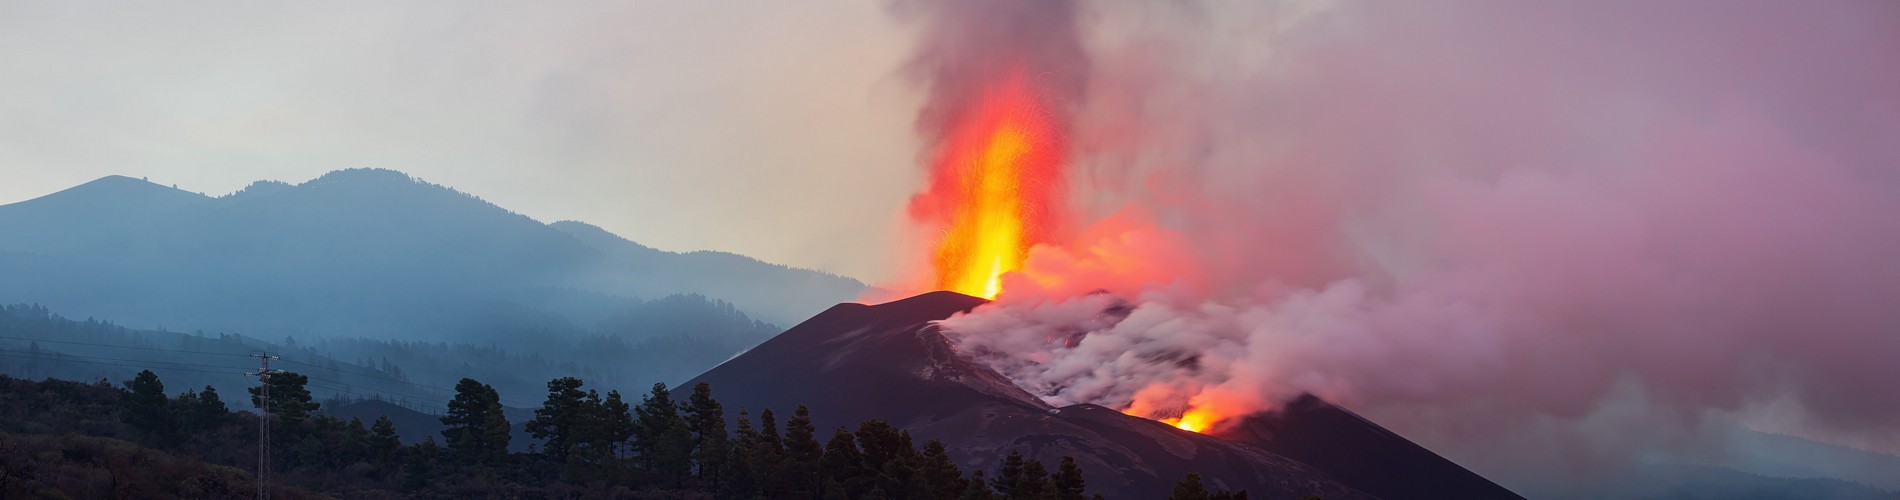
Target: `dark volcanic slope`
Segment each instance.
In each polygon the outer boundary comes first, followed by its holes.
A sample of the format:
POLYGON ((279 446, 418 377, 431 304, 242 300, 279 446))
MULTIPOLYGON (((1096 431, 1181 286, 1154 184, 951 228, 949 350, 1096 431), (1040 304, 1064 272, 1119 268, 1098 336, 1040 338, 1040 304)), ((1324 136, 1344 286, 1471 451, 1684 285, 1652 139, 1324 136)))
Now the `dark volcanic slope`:
POLYGON ((1290 404, 1279 413, 1249 417, 1239 425, 1222 431, 1222 437, 1253 445, 1307 464, 1324 471, 1347 485, 1382 498, 1395 499, 1415 498, 1512 499, 1520 496, 1400 436, 1345 409, 1309 395, 1290 404))
POLYGON ((1215 487, 1248 490, 1253 498, 1291 498, 1316 494, 1329 499, 1366 497, 1311 467, 1261 449, 1190 432, 1090 404, 1054 409, 1015 387, 997 373, 959 359, 929 323, 982 304, 984 300, 947 292, 938 292, 880 305, 840 304, 687 383, 709 382, 716 396, 730 407, 769 408, 784 414, 800 403, 808 405, 821 432, 876 417, 911 431, 919 440, 940 438, 965 465, 994 470, 996 461, 1013 448, 1053 466, 1064 454, 1074 456, 1087 473, 1091 488, 1114 498, 1164 498, 1171 492, 1173 482, 1189 472, 1199 472, 1215 487))

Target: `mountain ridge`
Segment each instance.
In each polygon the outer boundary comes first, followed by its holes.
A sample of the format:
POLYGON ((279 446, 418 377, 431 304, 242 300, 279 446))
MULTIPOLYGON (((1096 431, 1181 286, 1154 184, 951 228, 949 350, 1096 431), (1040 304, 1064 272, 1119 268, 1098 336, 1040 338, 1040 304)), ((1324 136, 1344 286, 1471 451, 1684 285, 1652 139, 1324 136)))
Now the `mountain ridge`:
POLYGON ((662 252, 590 225, 599 234, 580 235, 575 222, 546 224, 463 192, 384 169, 344 169, 299 184, 259 181, 226 196, 209 197, 122 176, 109 176, 45 196, 0 207, 0 270, 19 270, 18 279, 0 285, 0 302, 41 302, 70 313, 116 318, 129 324, 166 324, 195 328, 318 335, 368 333, 399 338, 434 338, 462 328, 454 319, 489 301, 518 302, 532 288, 572 288, 619 296, 650 298, 692 292, 735 304, 753 316, 785 325, 829 304, 855 297, 865 285, 844 277, 768 263, 735 254, 662 252), (601 245, 609 236, 626 246, 601 245), (206 306, 229 301, 233 307, 206 306))

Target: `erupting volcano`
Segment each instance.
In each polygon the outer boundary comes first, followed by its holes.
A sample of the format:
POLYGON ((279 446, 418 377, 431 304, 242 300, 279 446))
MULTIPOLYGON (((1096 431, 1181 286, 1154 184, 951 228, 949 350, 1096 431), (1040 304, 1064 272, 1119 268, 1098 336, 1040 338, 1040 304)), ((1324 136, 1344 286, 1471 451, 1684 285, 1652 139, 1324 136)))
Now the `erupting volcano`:
POLYGON ((1063 138, 1022 69, 1016 70, 985 87, 972 107, 950 124, 933 164, 929 190, 913 199, 911 209, 913 218, 940 231, 933 262, 936 288, 990 299, 1000 294, 1000 275, 1020 268, 1029 248, 1047 237, 1062 186, 1063 138))
MULTIPOLYGON (((1101 234, 1074 234, 1081 227, 1066 184, 1072 165, 1071 136, 1075 131, 1088 59, 1074 30, 1075 5, 1069 2, 926 3, 933 11, 931 37, 914 63, 926 78, 931 97, 919 115, 917 125, 926 147, 927 185, 909 201, 909 220, 924 231, 929 275, 906 288, 950 291, 993 300, 1003 293, 1006 274, 1024 270, 1031 249, 1040 247, 1056 252, 1087 247, 1094 262, 1089 269, 1146 267, 1144 255, 1128 255, 1113 245, 1095 245, 1082 241, 1101 234)), ((1161 421, 1187 431, 1206 432, 1227 416, 1190 401, 1197 393, 1159 386, 1151 398, 1105 397, 1066 402, 1103 404, 1134 416, 1161 421)), ((1024 274, 1038 287, 1057 281, 1075 288, 1127 292, 1091 273, 1063 271, 1024 274)), ((1021 355, 1083 340, 1081 335, 1047 335, 1046 345, 1023 348, 1021 355)))

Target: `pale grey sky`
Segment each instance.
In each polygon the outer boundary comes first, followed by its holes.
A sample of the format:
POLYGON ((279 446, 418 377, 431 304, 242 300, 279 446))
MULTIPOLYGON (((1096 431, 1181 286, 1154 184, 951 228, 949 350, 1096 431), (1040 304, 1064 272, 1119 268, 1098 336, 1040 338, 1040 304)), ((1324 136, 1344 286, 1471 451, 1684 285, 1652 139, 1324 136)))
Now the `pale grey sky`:
POLYGON ((716 249, 878 281, 890 272, 903 203, 920 181, 911 124, 921 94, 898 73, 913 42, 910 28, 889 18, 882 2, 566 2, 562 3, 404 2, 0 2, 0 204, 26 200, 107 175, 122 174, 218 196, 263 178, 298 183, 332 170, 351 167, 387 167, 464 191, 544 221, 574 219, 594 223, 642 243, 670 250, 716 249))

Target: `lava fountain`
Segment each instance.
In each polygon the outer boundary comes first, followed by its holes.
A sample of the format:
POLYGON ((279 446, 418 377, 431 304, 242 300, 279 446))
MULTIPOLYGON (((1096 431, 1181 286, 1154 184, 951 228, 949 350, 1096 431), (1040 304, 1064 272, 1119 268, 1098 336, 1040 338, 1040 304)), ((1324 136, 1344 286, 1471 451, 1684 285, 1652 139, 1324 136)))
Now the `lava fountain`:
POLYGON ((911 200, 911 217, 939 231, 933 255, 934 288, 994 299, 1001 291, 1001 275, 1020 268, 1030 247, 1046 240, 1056 225, 1055 215, 1061 205, 1065 140, 1057 121, 1038 99, 1038 93, 1024 71, 1018 69, 984 87, 973 106, 948 127, 933 161, 929 189, 911 200))
MULTIPOLYGON (((920 157, 927 170, 924 187, 908 201, 908 219, 920 232, 916 271, 894 289, 946 290, 1000 301, 982 310, 1003 311, 1015 307, 1029 308, 1075 289, 1120 290, 1116 285, 1138 282, 1109 276, 1136 274, 1175 275, 1182 270, 1153 267, 1181 265, 1174 257, 1155 258, 1156 240, 1124 237, 1131 231, 1153 234, 1138 217, 1114 219, 1137 227, 1095 230, 1118 224, 1080 220, 1067 183, 1075 166, 1072 138, 1092 66, 1079 27, 1082 8, 1077 1, 957 0, 906 2, 899 10, 923 20, 923 36, 907 68, 924 86, 926 98, 915 123, 925 146, 920 157), (1052 259, 1087 260, 1065 269, 1029 269, 1031 249, 1052 259), (1021 283, 1022 290, 1005 293, 1004 283, 1021 283), (1006 279, 1019 271, 1028 279, 1006 279)), ((1179 391, 1156 390, 1157 400, 1133 400, 1121 394, 1075 401, 1101 404, 1199 433, 1217 426, 1223 414, 1179 391)), ((994 346, 993 353, 1015 361, 1077 347, 1046 329, 1020 332, 1026 343, 994 346)), ((1003 341, 1005 333, 977 328, 966 331, 971 342, 1003 341)), ((1072 391, 1061 396, 1030 389, 1046 399, 1070 398, 1087 391, 1072 391)), ((999 370, 1014 378, 1025 374, 999 370)))

